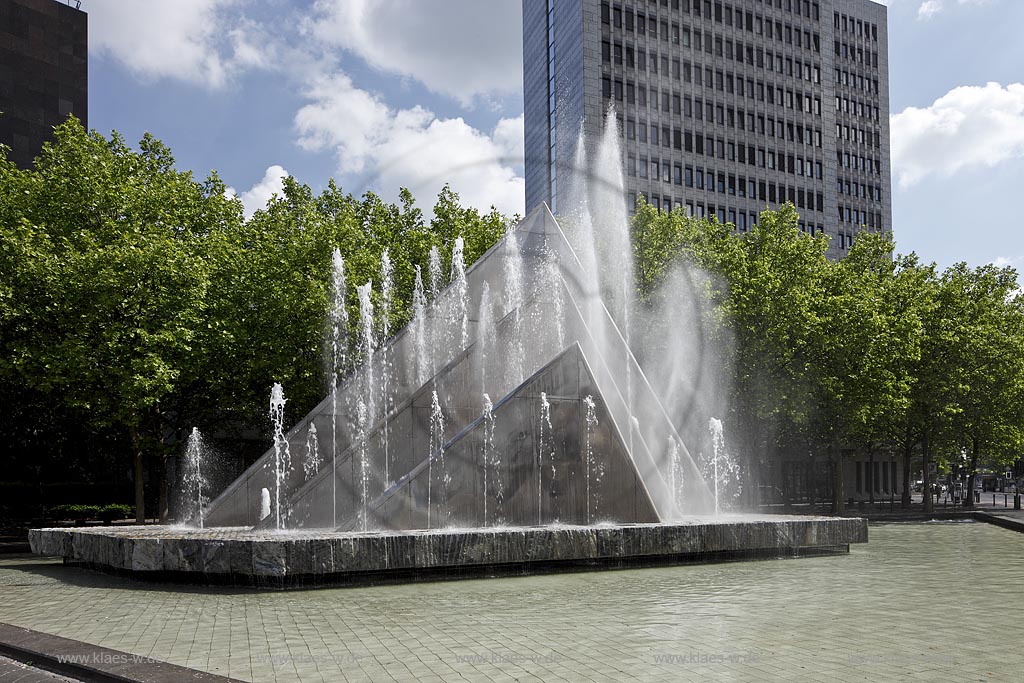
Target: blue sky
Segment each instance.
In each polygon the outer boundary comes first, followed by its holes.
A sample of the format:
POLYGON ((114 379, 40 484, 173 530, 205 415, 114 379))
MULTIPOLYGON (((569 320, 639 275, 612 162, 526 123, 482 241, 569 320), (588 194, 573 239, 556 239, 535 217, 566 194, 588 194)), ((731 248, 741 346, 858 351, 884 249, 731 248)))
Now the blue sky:
MULTIPOLYGON (((318 190, 333 176, 345 190, 359 194, 369 188, 392 200, 401 186, 408 186, 426 209, 444 181, 450 181, 466 202, 485 208, 493 204, 507 213, 522 211, 522 94, 520 0, 329 0, 244 2, 240 0, 84 0, 81 7, 90 14, 90 126, 104 133, 117 130, 134 144, 147 130, 171 146, 179 166, 202 177, 215 168, 251 212, 273 193, 285 171, 318 190)), ((1019 0, 888 0, 893 151, 894 228, 899 247, 945 266, 957 261, 1024 265, 1024 232, 1016 224, 1016 202, 1024 175, 1024 43, 1017 35, 1024 24, 1024 3, 1019 0)))

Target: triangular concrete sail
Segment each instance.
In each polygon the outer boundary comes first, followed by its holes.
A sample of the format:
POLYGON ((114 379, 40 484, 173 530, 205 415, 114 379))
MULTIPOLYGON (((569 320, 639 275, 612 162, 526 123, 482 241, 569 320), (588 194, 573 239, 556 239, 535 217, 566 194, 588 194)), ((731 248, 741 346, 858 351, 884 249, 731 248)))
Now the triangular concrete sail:
MULTIPOLYGON (((587 524, 610 520, 625 523, 658 522, 656 511, 624 445, 613 425, 578 344, 574 344, 441 447, 426 457, 404 477, 369 505, 370 527, 380 529, 419 529, 453 527, 532 526, 555 523, 587 524)), ((342 529, 357 530, 360 522, 355 515, 342 529)))
MULTIPOLYGON (((354 429, 357 404, 377 388, 368 384, 359 370, 339 385, 336 417, 329 396, 287 434, 294 462, 282 485, 282 499, 287 501, 287 526, 330 527, 372 511, 374 501, 422 464, 433 443, 448 443, 480 417, 485 393, 494 398, 513 395, 514 390, 574 344, 589 366, 588 375, 608 417, 600 423, 614 432, 639 477, 639 486, 660 521, 708 510, 709 493, 673 426, 597 293, 587 290, 579 261, 546 206, 533 212, 468 270, 462 301, 454 286, 439 294, 426 321, 415 321, 391 338, 377 354, 371 376, 378 381, 387 372, 388 400, 369 400, 370 405, 388 405, 388 412, 371 415, 364 439, 354 429), (326 463, 312 480, 305 482, 297 455, 303 450, 310 422, 314 423, 326 463), (494 325, 482 324, 477 315, 483 289, 494 293, 494 325), (459 308, 468 314, 466 340, 451 332, 459 326, 453 318, 459 308), (678 462, 668 463, 665 445, 672 442, 682 451, 678 462), (435 412, 443 418, 431 430, 435 412)), ((206 516, 208 526, 258 525, 261 489, 274 487, 274 450, 270 450, 210 504, 206 516)), ((378 516, 367 524, 405 529, 399 521, 378 516)))

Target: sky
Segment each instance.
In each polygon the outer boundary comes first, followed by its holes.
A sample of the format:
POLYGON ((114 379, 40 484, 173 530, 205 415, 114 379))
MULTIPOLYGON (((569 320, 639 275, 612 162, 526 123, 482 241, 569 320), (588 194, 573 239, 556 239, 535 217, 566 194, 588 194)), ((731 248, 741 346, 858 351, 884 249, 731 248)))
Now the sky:
MULTIPOLYGON (((178 167, 202 178, 215 169, 250 213, 264 205, 288 173, 319 192, 332 176, 344 190, 358 195, 369 189, 392 201, 407 186, 426 211, 446 181, 468 204, 512 214, 524 209, 521 0, 208 0, 83 0, 81 7, 89 14, 89 126, 107 135, 116 129, 133 145, 147 130, 172 148, 178 167)), ((888 0, 892 128, 894 232, 900 252, 913 252, 944 267, 958 261, 1024 267, 1024 230, 1012 208, 1024 187, 1024 42, 1018 39, 1024 16, 1022 0, 888 0)))

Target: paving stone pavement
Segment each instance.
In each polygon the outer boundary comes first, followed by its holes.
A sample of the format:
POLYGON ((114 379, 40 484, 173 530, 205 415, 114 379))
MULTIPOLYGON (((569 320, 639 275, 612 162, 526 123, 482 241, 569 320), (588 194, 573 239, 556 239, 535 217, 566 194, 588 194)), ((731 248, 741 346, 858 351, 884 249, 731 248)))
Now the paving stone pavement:
POLYGON ((1024 663, 1019 643, 1019 603, 1024 577, 1024 535, 985 524, 964 522, 872 526, 869 541, 840 556, 361 588, 268 592, 137 583, 30 556, 0 558, 0 621, 228 676, 255 681, 619 681, 798 681, 1017 680, 1024 663))

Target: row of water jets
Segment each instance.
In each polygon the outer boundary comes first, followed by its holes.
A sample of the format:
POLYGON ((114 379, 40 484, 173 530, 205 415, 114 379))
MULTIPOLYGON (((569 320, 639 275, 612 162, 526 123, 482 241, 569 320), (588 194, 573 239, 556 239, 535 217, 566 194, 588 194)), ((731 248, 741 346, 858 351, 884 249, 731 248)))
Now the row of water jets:
MULTIPOLYGON (((386 250, 381 256, 379 294, 375 311, 372 280, 356 287, 359 309, 355 353, 349 358, 346 265, 338 249, 333 252, 330 306, 330 347, 331 453, 322 453, 315 425, 309 422, 301 470, 306 481, 318 476, 328 456, 331 461, 332 522, 338 527, 337 493, 339 429, 352 434, 359 500, 358 527, 369 528, 369 485, 371 474, 382 476, 386 487, 395 481, 387 421, 379 433, 382 460, 376 469, 370 463, 370 441, 375 423, 394 409, 391 333, 394 286, 393 265, 386 250), (351 380, 357 382, 351 424, 338 424, 339 378, 356 368, 351 380)), ((625 400, 628 408, 627 447, 632 454, 634 434, 651 443, 664 437, 644 433, 633 411, 634 374, 630 350, 636 297, 629 277, 633 271, 616 124, 613 117, 598 148, 597 164, 602 178, 612 178, 595 193, 580 183, 571 218, 578 228, 574 246, 581 263, 585 290, 599 294, 587 299, 584 312, 605 361, 620 365, 625 375, 625 400), (610 330, 594 324, 601 316, 606 302, 625 339, 626 359, 611 354, 610 330)), ((481 284, 477 337, 483 434, 484 526, 503 523, 498 513, 503 498, 500 449, 495 442, 496 418, 487 383, 487 369, 500 361, 505 387, 514 387, 524 379, 524 321, 521 312, 526 290, 525 268, 514 231, 505 236, 502 285, 505 321, 512 344, 498 359, 492 291, 486 281, 481 284)), ((412 303, 413 373, 416 387, 427 385, 438 370, 437 354, 468 348, 470 315, 463 240, 459 237, 453 244, 447 283, 439 249, 430 249, 426 277, 416 265, 412 303), (450 283, 450 293, 439 298, 440 291, 450 283)), ((698 470, 675 434, 669 435, 663 471, 672 499, 681 500, 687 477, 696 474, 713 485, 714 510, 717 515, 727 494, 718 488, 736 470, 736 464, 726 453, 722 423, 713 417, 708 425, 713 453, 698 470)), ((451 522, 445 502, 452 479, 445 462, 445 413, 436 385, 432 388, 427 482, 428 526, 446 526, 451 522), (433 519, 434 498, 442 503, 445 519, 433 519)), ((273 525, 279 530, 288 524, 285 485, 292 467, 290 447, 283 430, 285 397, 281 384, 273 385, 269 412, 274 427, 273 484, 261 497, 261 518, 273 517, 273 525)), ((594 435, 598 425, 597 404, 587 395, 585 441, 587 522, 600 519, 603 459, 594 457, 594 435)), ((538 521, 542 521, 543 478, 547 467, 554 479, 557 450, 548 396, 540 395, 540 434, 537 450, 538 521)), ((194 518, 202 524, 203 491, 200 457, 185 479, 187 497, 196 503, 194 518)), ((537 274, 538 286, 558 290, 559 265, 550 258, 537 274)), ((553 296, 549 322, 556 323, 558 349, 563 347, 561 295, 553 296)), ((692 357, 684 347, 671 346, 662 355, 672 358, 692 357)), ((577 167, 587 168, 582 133, 578 148, 577 167)), ((193 451, 190 438, 186 461, 193 451)))

